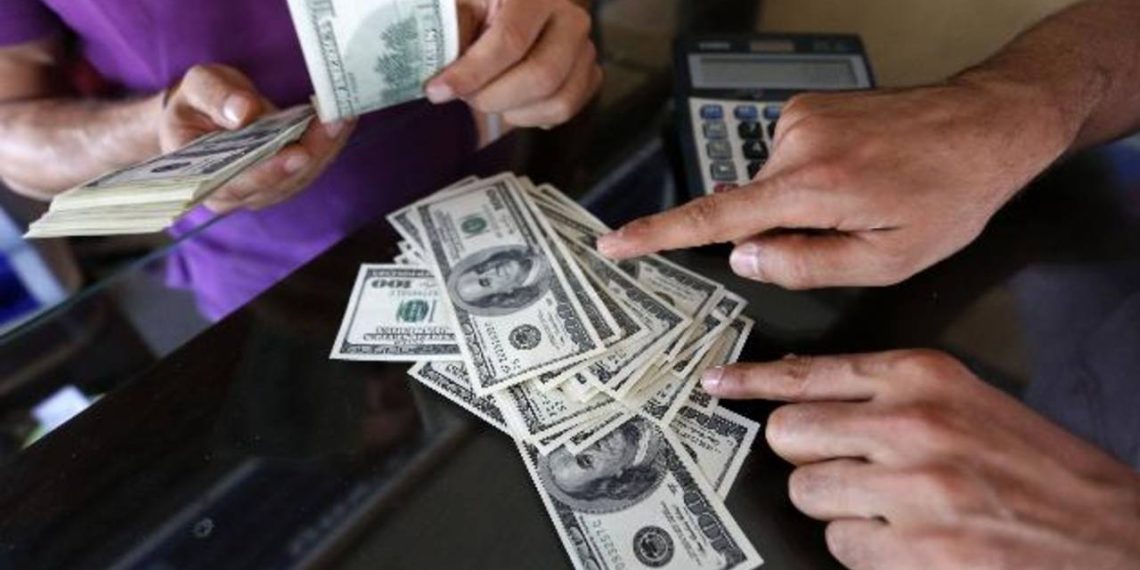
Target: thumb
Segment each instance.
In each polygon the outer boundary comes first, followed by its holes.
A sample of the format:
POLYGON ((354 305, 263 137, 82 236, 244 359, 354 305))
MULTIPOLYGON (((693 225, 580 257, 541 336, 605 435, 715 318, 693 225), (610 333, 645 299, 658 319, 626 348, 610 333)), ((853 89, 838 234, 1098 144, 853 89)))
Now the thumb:
POLYGON ((178 89, 178 95, 194 110, 208 117, 214 124, 228 128, 238 128, 247 124, 265 111, 265 105, 250 80, 238 70, 220 65, 196 66, 188 71, 178 89))
POLYGON ((823 235, 792 233, 754 237, 740 243, 734 249, 730 257, 730 264, 734 272, 741 277, 774 284, 793 290, 842 286, 875 286, 895 284, 905 278, 896 269, 895 257, 884 251, 876 239, 867 235, 872 232, 850 233, 831 232, 823 235))

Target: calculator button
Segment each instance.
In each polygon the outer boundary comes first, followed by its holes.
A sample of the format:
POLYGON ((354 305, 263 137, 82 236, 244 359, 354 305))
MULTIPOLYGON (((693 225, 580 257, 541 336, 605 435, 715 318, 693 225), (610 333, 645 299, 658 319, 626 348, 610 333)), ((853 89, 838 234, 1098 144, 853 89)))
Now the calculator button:
POLYGON ((709 120, 718 120, 724 118, 724 108, 720 105, 708 104, 702 106, 700 109, 700 115, 702 119, 709 120))
POLYGON ((712 163, 710 168, 711 176, 714 181, 727 182, 735 182, 737 179, 737 174, 735 166, 732 162, 722 161, 716 161, 712 163))
POLYGON ((752 160, 764 160, 768 158, 769 154, 767 146, 761 140, 749 140, 744 143, 742 147, 742 151, 745 158, 752 160))
POLYGON ((777 126, 777 122, 772 122, 768 124, 767 129, 770 140, 774 140, 777 126))
POLYGON ((734 183, 719 183, 714 186, 713 191, 715 193, 720 193, 724 192, 738 188, 738 185, 734 183))
POLYGON ((757 122, 748 121, 740 123, 738 129, 739 135, 742 139, 749 140, 759 140, 762 136, 761 124, 757 122))
POLYGON ((735 107, 734 112, 736 119, 743 121, 756 121, 759 117, 759 112, 756 106, 750 105, 742 105, 735 107))
POLYGON ((782 110, 782 106, 778 105, 767 105, 763 111, 763 116, 765 120, 771 121, 775 121, 779 119, 781 115, 782 110))
POLYGON ((707 148, 708 154, 711 159, 718 160, 728 159, 732 158, 732 148, 730 144, 727 140, 715 140, 708 143, 707 148))
POLYGON ((703 128, 704 134, 706 138, 715 140, 727 138, 728 132, 726 124, 722 121, 710 121, 704 123, 703 128))
POLYGON ((750 179, 753 179, 761 169, 766 162, 762 160, 750 161, 747 167, 748 171, 748 175, 750 179))

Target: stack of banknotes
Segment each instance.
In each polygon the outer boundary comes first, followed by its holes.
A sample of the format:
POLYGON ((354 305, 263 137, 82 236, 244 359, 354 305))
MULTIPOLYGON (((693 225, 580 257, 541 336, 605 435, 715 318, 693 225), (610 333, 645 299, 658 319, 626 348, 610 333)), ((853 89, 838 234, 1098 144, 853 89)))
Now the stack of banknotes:
POLYGON ((410 376, 512 437, 569 555, 577 568, 755 568, 763 561, 725 507, 724 500, 758 432, 758 423, 723 408, 698 383, 703 370, 736 361, 754 323, 742 314, 746 301, 723 286, 657 255, 615 263, 599 255, 593 244, 609 228, 554 187, 537 185, 507 173, 494 178, 465 180, 391 214, 389 220, 403 237, 400 255, 390 264, 362 265, 331 355, 333 359, 414 362, 410 376))
POLYGON ((216 189, 241 172, 276 154, 278 150, 300 138, 313 118, 312 107, 305 105, 268 115, 241 129, 211 133, 178 150, 105 175, 56 196, 45 214, 30 225, 26 237, 39 238, 70 236, 146 233, 161 231, 206 198, 216 189))

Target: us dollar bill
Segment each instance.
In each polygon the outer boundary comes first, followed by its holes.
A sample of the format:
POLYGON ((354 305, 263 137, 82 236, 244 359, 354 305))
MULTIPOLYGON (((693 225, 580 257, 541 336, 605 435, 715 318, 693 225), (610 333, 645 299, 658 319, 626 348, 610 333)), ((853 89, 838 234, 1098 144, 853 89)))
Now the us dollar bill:
POLYGON ((665 425, 669 424, 682 407, 688 400, 691 393, 699 383, 701 374, 710 367, 721 364, 717 359, 718 354, 705 353, 697 366, 693 366, 687 376, 679 377, 667 368, 657 370, 655 377, 646 388, 642 390, 632 398, 634 405, 645 415, 665 425))
MULTIPOLYGON (((716 346, 710 352, 712 360, 710 366, 720 366, 736 362, 741 354, 754 326, 754 320, 740 314, 724 331, 716 346)), ((698 381, 689 395, 689 400, 686 404, 706 412, 710 412, 718 406, 720 398, 710 395, 698 381)))
POLYGON ((484 395, 604 353, 604 347, 540 228, 531 216, 524 197, 509 174, 472 183, 466 191, 445 195, 417 207, 412 220, 423 239, 425 257, 446 289, 443 297, 455 320, 460 347, 477 394, 484 395))
POLYGON ((724 329, 729 324, 730 319, 721 315, 713 310, 702 319, 700 330, 692 336, 697 338, 692 338, 690 343, 678 353, 677 357, 671 362, 666 363, 662 368, 668 370, 677 377, 682 378, 688 377, 714 344, 724 329))
MULTIPOLYGON (((713 307, 714 301, 722 296, 724 289, 722 285, 676 264, 660 256, 650 255, 617 262, 617 268, 696 323, 700 323, 713 307)), ((557 231, 573 242, 592 250, 598 237, 602 236, 603 231, 579 219, 570 217, 563 210, 539 203, 540 209, 557 231)), ((665 360, 672 359, 682 347, 681 340, 689 336, 689 331, 681 331, 677 339, 665 349, 665 360)))
POLYGON ((461 352, 454 333, 446 304, 442 302, 438 284, 431 272, 425 269, 398 265, 365 264, 360 267, 330 358, 342 360, 388 361, 414 361, 455 360, 461 358, 461 352))
POLYGON ((353 117, 423 97, 423 85, 459 55, 459 29, 454 0, 287 0, 314 89, 318 112, 322 123, 353 117))
POLYGON ((586 424, 574 429, 572 436, 565 443, 566 449, 572 454, 577 455, 607 436, 623 424, 631 420, 636 416, 636 412, 623 407, 616 408, 586 424))
POLYGON ((762 565, 762 559, 683 447, 673 436, 648 419, 635 418, 576 456, 562 447, 543 457, 534 446, 518 442, 519 450, 569 557, 577 569, 670 568, 748 569, 762 565))
POLYGON ((470 176, 459 180, 448 186, 428 196, 394 211, 386 217, 390 224, 410 246, 414 247, 421 258, 424 246, 422 237, 412 219, 415 208, 430 201, 460 193, 469 190, 469 186, 478 181, 478 177, 470 176))
POLYGON ((701 323, 701 327, 690 327, 691 335, 685 342, 684 347, 678 352, 678 356, 674 359, 673 372, 680 377, 686 377, 692 372, 692 367, 703 355, 707 349, 727 326, 742 313, 748 303, 742 297, 726 289, 716 301, 713 308, 701 323))
POLYGON ((647 332, 644 336, 627 343, 620 343, 612 347, 603 355, 595 360, 585 373, 596 386, 617 399, 623 398, 633 387, 637 378, 634 374, 657 356, 689 325, 690 319, 636 282, 594 251, 572 241, 566 241, 567 246, 586 271, 590 275, 613 296, 621 300, 641 322, 647 332))
MULTIPOLYGON (((682 267, 660 256, 647 256, 619 263, 621 268, 680 309, 693 319, 692 328, 678 339, 677 343, 666 352, 670 358, 680 353, 685 345, 692 346, 696 330, 704 315, 712 311, 714 305, 720 305, 721 312, 731 318, 736 316, 746 303, 741 297, 724 289, 720 284, 682 267)), ((592 247, 597 237, 612 230, 582 206, 552 186, 543 185, 532 189, 532 195, 552 216, 552 221, 584 244, 592 247)))
POLYGON ((608 232, 612 229, 595 216, 588 210, 553 186, 545 184, 537 187, 534 193, 539 199, 565 211, 573 218, 593 227, 600 232, 608 232))
POLYGON ((493 397, 489 396, 480 397, 474 393, 463 363, 459 361, 443 361, 441 362, 419 362, 408 371, 409 375, 425 386, 470 412, 493 427, 509 435, 513 435, 493 397))
POLYGON ((504 411, 504 416, 516 436, 532 442, 564 431, 568 428, 581 424, 613 408, 617 405, 612 399, 602 398, 585 402, 579 402, 557 389, 542 392, 534 382, 525 382, 510 387, 494 394, 499 408, 504 411))
MULTIPOLYGON (((616 298, 590 274, 586 274, 586 280, 597 292, 603 303, 614 317, 617 325, 616 334, 603 342, 607 351, 618 347, 618 350, 627 350, 643 344, 643 339, 648 336, 649 330, 625 307, 623 302, 616 298)), ((552 374, 545 374, 539 377, 538 381, 541 387, 548 389, 554 386, 563 386, 571 396, 582 402, 598 390, 586 381, 585 374, 591 366, 597 366, 597 360, 607 358, 603 356, 552 374)))
POLYGON ((668 426, 700 468, 702 472, 721 498, 726 498, 759 432, 759 423, 724 408, 718 408, 710 413, 704 412, 685 405, 668 426))
POLYGON ((562 270, 572 291, 576 295, 590 322, 603 342, 616 337, 619 333, 616 319, 593 286, 587 279, 561 239, 556 235, 546 219, 538 211, 525 192, 519 194, 528 209, 531 218, 536 221, 536 228, 544 241, 552 247, 553 257, 562 270))

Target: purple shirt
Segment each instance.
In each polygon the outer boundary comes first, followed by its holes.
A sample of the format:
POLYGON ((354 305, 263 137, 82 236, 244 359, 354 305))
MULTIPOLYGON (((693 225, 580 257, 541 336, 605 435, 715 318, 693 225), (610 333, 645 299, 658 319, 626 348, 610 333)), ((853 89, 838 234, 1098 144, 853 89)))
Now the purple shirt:
MULTIPOLYGON (((285 203, 257 212, 239 211, 178 246, 171 257, 168 277, 172 284, 193 288, 205 315, 218 319, 246 302, 356 228, 460 176, 463 162, 475 148, 475 134, 469 113, 462 104, 435 107, 419 101, 362 117, 351 140, 336 161, 312 186, 285 203)), ((237 67, 249 76, 266 97, 281 107, 306 102, 313 92, 285 0, 197 0, 191 3, 162 0, 1 0, 0 5, 0 45, 18 44, 64 31, 77 37, 82 53, 107 80, 129 92, 149 93, 168 87, 196 63, 221 63, 237 67)), ((199 208, 175 224, 174 235, 182 235, 212 218, 209 212, 199 208)))

